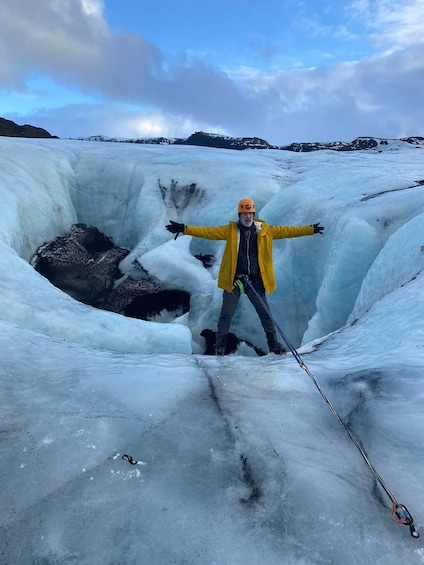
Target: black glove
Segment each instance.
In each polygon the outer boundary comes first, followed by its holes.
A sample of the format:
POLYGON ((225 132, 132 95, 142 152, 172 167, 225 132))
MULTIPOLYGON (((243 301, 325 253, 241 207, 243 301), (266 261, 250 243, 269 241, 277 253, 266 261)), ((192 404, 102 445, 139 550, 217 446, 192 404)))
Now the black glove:
POLYGON ((185 226, 184 224, 175 222, 171 220, 170 219, 170 224, 169 224, 165 226, 167 230, 173 234, 176 234, 183 233, 185 226))
POLYGON ((314 234, 318 234, 316 233, 322 234, 324 227, 319 225, 319 222, 315 224, 313 224, 314 234))

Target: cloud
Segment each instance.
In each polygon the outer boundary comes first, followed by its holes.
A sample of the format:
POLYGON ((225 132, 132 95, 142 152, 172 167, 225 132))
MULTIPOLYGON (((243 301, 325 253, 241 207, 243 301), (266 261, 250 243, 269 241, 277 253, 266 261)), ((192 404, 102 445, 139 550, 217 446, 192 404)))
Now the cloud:
POLYGON ((422 42, 424 34, 424 4, 422 0, 403 0, 400 2, 397 0, 356 0, 349 5, 349 10, 353 11, 357 18, 361 19, 370 31, 370 41, 377 47, 383 49, 397 50, 407 48, 422 42))
POLYGON ((18 77, 22 86, 29 72, 44 73, 53 77, 58 81, 70 84, 77 84, 83 89, 105 90, 113 95, 113 82, 117 79, 127 79, 131 83, 132 67, 140 82, 143 78, 151 78, 160 71, 162 56, 158 49, 144 40, 140 35, 129 34, 115 35, 110 32, 102 16, 103 6, 98 0, 45 0, 41 3, 30 0, 3 0, 0 4, 0 18, 2 22, 2 33, 0 37, 0 50, 8 54, 7 61, 3 57, 0 63, 1 84, 7 87, 9 79, 15 84, 18 77))
MULTIPOLYGON (((29 89, 30 78, 37 74, 65 87, 76 89, 89 100, 89 104, 69 104, 62 108, 48 109, 41 101, 36 109, 26 115, 26 123, 34 123, 61 137, 73 137, 100 134, 125 137, 160 136, 185 137, 197 129, 238 136, 258 135, 277 145, 297 141, 349 139, 362 135, 386 137, 424 134, 424 124, 419 93, 423 91, 424 49, 420 34, 424 25, 424 3, 420 0, 406 0, 400 5, 391 0, 356 0, 350 7, 354 18, 368 19, 373 38, 378 36, 383 52, 359 61, 318 68, 282 70, 266 74, 257 69, 246 67, 224 71, 182 54, 171 59, 141 35, 133 33, 114 33, 108 28, 103 15, 103 3, 99 0, 1 0, 0 5, 1 34, 0 39, 0 88, 24 92, 29 89)), ((339 32, 347 37, 349 29, 339 28, 339 32)), ((266 55, 278 57, 273 48, 266 55)), ((316 28, 317 33, 330 31, 316 28)))
POLYGON ((189 117, 202 116, 206 122, 217 121, 220 116, 230 123, 242 119, 252 111, 248 98, 243 98, 235 83, 224 73, 194 60, 185 65, 171 64, 155 46, 145 41, 141 35, 129 33, 113 35, 107 27, 102 16, 102 4, 93 0, 45 0, 37 4, 30 0, 4 0, 0 6, 0 19, 5 23, 0 39, 1 51, 8 51, 9 56, 1 58, 1 86, 25 89, 25 80, 30 73, 37 72, 51 77, 59 83, 77 87, 84 93, 96 94, 105 101, 121 101, 143 105, 160 107, 166 112, 178 112, 189 117))
MULTIPOLYGON (((41 126, 52 134, 62 138, 75 137, 88 137, 94 135, 101 135, 120 138, 165 137, 172 138, 177 137, 186 138, 194 132, 200 130, 225 134, 231 133, 217 123, 199 120, 193 121, 184 115, 174 114, 157 109, 135 109, 125 104, 110 102, 100 104, 71 104, 61 108, 47 109, 40 109, 27 116, 27 122, 41 126)), ((9 114, 9 118, 20 123, 20 115, 9 114)))
POLYGON ((274 136, 280 131, 298 141, 349 139, 359 136, 370 135, 381 137, 399 137, 407 135, 418 135, 424 131, 424 119, 418 92, 422 92, 424 84, 424 44, 410 50, 370 57, 358 62, 341 64, 319 69, 303 69, 292 71, 283 71, 272 76, 256 75, 251 81, 250 90, 261 87, 266 114, 262 117, 267 125, 267 136, 274 136), (323 131, 328 137, 322 140, 323 131))

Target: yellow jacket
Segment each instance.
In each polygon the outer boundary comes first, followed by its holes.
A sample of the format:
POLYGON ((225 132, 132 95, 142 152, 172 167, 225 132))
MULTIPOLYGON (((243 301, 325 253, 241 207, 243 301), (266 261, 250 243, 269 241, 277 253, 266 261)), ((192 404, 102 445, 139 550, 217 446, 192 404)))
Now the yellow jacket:
MULTIPOLYGON (((215 240, 226 240, 226 244, 221 263, 218 279, 218 287, 230 292, 233 290, 233 285, 236 274, 237 259, 239 243, 239 231, 237 227, 237 222, 231 222, 228 224, 216 227, 185 226, 183 234, 206 239, 215 240)), ((258 219, 253 222, 257 230, 258 254, 258 260, 260 272, 266 293, 271 293, 276 289, 276 285, 272 257, 272 245, 274 239, 279 239, 296 237, 308 235, 313 235, 314 229, 312 225, 295 227, 289 226, 274 226, 266 224, 264 221, 258 219)))

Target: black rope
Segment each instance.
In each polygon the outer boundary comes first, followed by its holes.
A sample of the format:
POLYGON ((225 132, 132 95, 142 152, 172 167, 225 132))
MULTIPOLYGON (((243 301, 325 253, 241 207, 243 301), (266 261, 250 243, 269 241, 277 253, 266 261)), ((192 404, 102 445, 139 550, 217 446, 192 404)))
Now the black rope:
POLYGON ((122 459, 127 461, 132 465, 136 465, 138 462, 131 457, 130 455, 124 454, 123 456, 122 454, 122 459))
POLYGON ((260 295, 256 290, 248 277, 242 277, 242 282, 250 287, 256 295, 265 311, 280 334, 282 338, 299 365, 308 375, 318 390, 320 394, 329 407, 336 419, 346 432, 361 455, 377 481, 389 497, 392 503, 392 518, 395 522, 404 524, 409 526, 411 535, 417 539, 419 535, 414 526, 412 516, 404 505, 397 502, 393 494, 387 486, 380 475, 371 463, 358 441, 343 421, 330 401, 327 397, 318 383, 306 365, 302 360, 298 352, 290 342, 272 315, 270 310, 260 295))

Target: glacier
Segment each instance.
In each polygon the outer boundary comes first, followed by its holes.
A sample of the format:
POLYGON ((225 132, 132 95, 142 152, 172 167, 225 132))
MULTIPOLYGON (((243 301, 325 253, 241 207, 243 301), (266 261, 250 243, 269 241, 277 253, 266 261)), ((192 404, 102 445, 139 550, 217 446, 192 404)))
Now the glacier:
MULTIPOLYGON (((235 218, 239 198, 254 198, 259 217, 272 224, 301 225, 322 222, 325 235, 274 242, 274 259, 278 288, 269 298, 272 313, 398 500, 409 508, 419 531, 424 522, 424 499, 420 482, 424 458, 422 392, 424 356, 424 222, 423 149, 396 140, 377 150, 300 153, 276 150, 236 151, 198 147, 132 145, 68 140, 31 140, 0 138, 0 247, 1 441, 2 561, 8 564, 44 563, 325 564, 424 562, 423 538, 413 539, 406 528, 391 521, 388 499, 314 387, 291 355, 256 357, 247 346, 222 359, 203 355, 202 328, 215 328, 222 294, 215 285, 223 244, 181 236, 175 241, 163 227, 171 219, 193 225, 219 225, 235 218), (172 320, 139 321, 82 305, 53 286, 29 265, 38 246, 66 233, 76 221, 97 227, 117 244, 132 250, 120 265, 124 275, 135 260, 170 288, 182 288, 191 293, 191 312, 172 320), (216 256, 210 270, 193 256, 202 253, 216 256), (136 460, 135 466, 122 458, 126 453, 136 460)), ((259 346, 264 344, 254 310, 242 300, 231 330, 259 346)))

